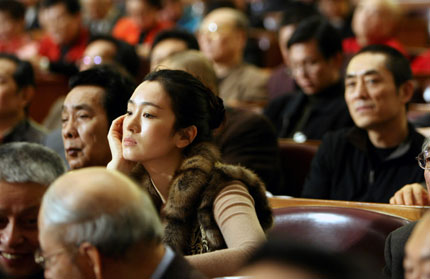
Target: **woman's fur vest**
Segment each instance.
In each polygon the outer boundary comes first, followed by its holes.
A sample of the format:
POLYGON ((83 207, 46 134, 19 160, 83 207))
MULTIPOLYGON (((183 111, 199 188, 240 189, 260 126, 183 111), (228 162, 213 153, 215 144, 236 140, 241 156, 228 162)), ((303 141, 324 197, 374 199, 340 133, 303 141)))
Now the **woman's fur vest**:
MULTIPOLYGON (((199 143, 190 149, 180 168, 175 173, 165 206, 161 209, 160 216, 164 225, 164 243, 185 254, 201 253, 226 248, 224 240, 213 215, 213 202, 222 189, 234 180, 242 182, 246 187, 254 200, 256 212, 262 228, 266 231, 272 226, 272 213, 266 197, 264 183, 251 171, 243 167, 224 164, 220 163, 220 155, 217 147, 209 143, 199 143), (197 252, 191 248, 193 235, 199 234, 198 241, 207 248, 197 252)), ((147 173, 143 169, 135 172, 133 176, 139 181, 141 181, 152 197, 156 205, 160 210, 161 201, 153 186, 147 173)))

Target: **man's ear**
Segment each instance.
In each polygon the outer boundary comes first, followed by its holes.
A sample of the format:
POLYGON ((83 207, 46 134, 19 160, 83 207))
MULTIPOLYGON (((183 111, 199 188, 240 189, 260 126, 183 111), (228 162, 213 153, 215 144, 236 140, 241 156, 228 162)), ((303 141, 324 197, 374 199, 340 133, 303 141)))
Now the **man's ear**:
POLYGON ((33 86, 27 86, 22 88, 21 87, 19 94, 21 94, 21 104, 23 108, 24 108, 28 107, 35 93, 35 90, 33 86))
POLYGON ((92 270, 93 275, 94 274, 96 279, 101 279, 102 277, 102 263, 101 256, 99 252, 96 247, 86 241, 79 246, 79 253, 86 257, 88 260, 89 268, 93 269, 92 270))
POLYGON ((177 132, 178 138, 176 142, 176 146, 179 148, 184 148, 193 142, 193 141, 197 135, 197 128, 195 125, 191 125, 190 127, 184 128, 177 132))
POLYGON ((414 92, 414 85, 412 81, 410 80, 402 84, 399 88, 398 93, 401 101, 405 104, 410 101, 410 100, 413 96, 414 92))

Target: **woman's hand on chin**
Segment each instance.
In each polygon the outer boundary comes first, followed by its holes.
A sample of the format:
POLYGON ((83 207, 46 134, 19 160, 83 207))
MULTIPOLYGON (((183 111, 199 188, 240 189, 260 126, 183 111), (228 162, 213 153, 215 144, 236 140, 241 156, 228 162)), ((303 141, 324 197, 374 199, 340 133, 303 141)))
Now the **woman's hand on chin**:
POLYGON ((110 169, 114 169, 122 172, 126 174, 130 173, 137 163, 132 161, 126 160, 123 156, 122 144, 123 128, 123 123, 125 116, 125 114, 115 119, 112 123, 110 129, 108 133, 108 141, 112 156, 112 160, 108 163, 107 168, 110 169))

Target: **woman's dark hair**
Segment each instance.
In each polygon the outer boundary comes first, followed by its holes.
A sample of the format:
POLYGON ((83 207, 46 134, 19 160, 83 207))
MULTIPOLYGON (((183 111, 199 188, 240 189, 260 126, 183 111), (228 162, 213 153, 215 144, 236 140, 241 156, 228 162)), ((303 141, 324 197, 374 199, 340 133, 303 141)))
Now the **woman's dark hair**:
POLYGON ((225 111, 222 99, 216 96, 205 86, 197 79, 187 72, 179 70, 160 70, 149 73, 143 81, 158 81, 171 99, 172 107, 176 120, 174 127, 175 131, 194 125, 197 127, 197 135, 193 142, 190 146, 194 145, 200 142, 209 141, 212 139, 212 130, 218 128, 225 118, 225 111))

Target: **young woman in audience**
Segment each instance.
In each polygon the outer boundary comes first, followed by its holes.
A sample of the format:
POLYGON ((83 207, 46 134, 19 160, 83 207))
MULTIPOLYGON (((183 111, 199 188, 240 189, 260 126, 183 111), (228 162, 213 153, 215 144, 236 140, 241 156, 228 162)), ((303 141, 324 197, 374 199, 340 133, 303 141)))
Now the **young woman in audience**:
POLYGON ((224 119, 224 107, 221 99, 217 97, 198 80, 186 72, 177 70, 161 70, 147 74, 143 83, 138 86, 130 99, 126 115, 120 117, 113 122, 108 137, 112 155, 108 168, 117 169, 134 177, 148 190, 160 212, 160 216, 165 226, 164 242, 184 254, 193 265, 211 277, 222 276, 232 274, 265 237, 265 232, 272 224, 271 211, 266 198, 264 185, 258 177, 244 167, 221 164, 219 150, 211 143, 212 130, 218 127, 224 119))

